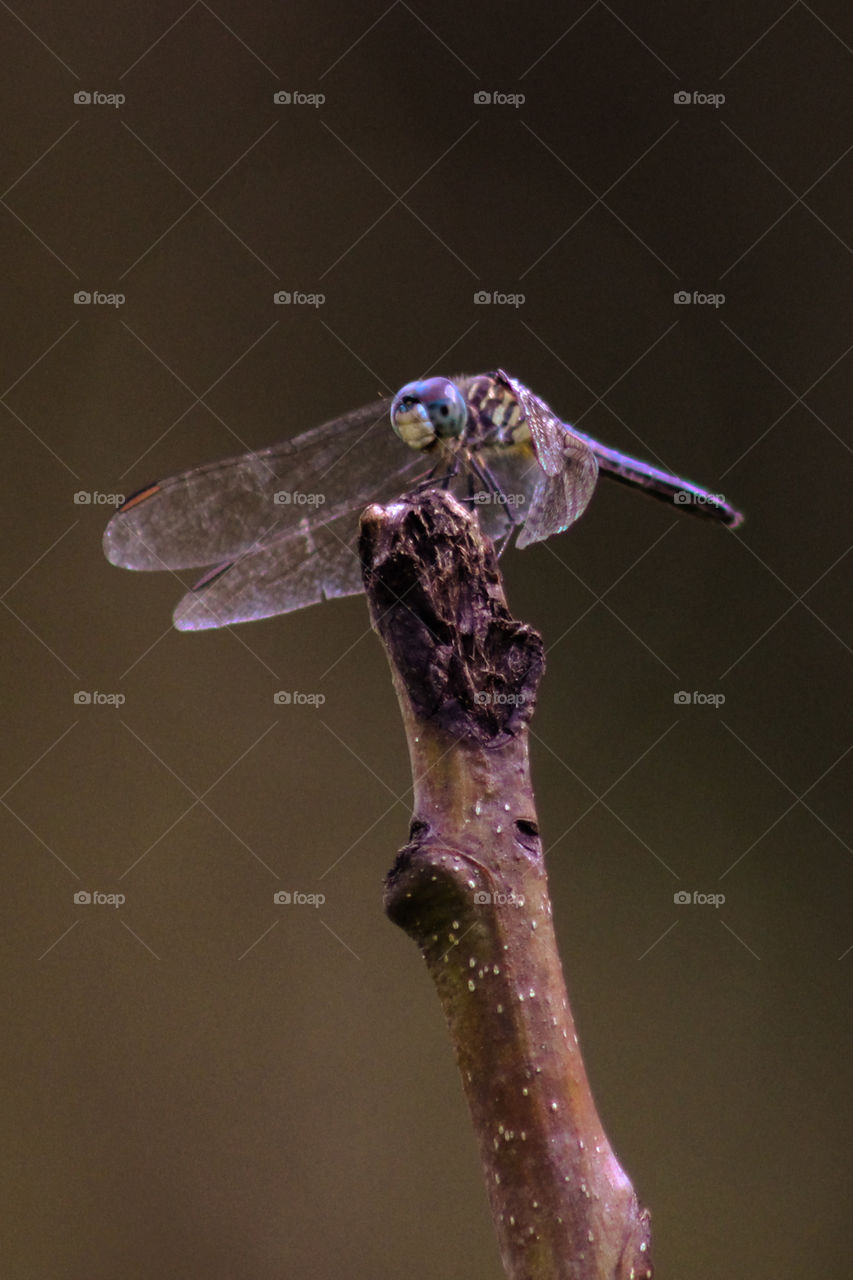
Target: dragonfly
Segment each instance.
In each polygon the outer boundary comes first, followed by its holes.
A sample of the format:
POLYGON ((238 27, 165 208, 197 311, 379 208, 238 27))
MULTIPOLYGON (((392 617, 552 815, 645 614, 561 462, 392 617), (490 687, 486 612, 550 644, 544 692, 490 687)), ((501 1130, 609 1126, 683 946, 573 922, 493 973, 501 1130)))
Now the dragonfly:
POLYGON ((370 503, 387 503, 428 487, 444 488, 475 510, 483 530, 502 550, 513 537, 519 549, 567 530, 585 511, 601 474, 673 504, 677 509, 736 528, 743 518, 723 497, 603 445, 564 422, 536 394, 501 369, 493 373, 451 378, 434 377, 406 384, 395 396, 380 399, 285 442, 196 468, 138 490, 117 509, 104 534, 104 549, 109 562, 133 570, 208 570, 182 597, 172 616, 177 630, 204 630, 269 617, 364 591, 357 545, 360 513, 370 503))

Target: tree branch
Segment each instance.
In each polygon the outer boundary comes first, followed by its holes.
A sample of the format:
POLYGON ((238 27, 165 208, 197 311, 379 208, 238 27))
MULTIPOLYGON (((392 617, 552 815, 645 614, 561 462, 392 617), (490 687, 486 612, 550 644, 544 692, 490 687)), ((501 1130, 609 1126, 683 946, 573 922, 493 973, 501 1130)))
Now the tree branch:
POLYGON ((429 491, 386 507, 370 506, 362 517, 361 555, 372 621, 386 648, 405 724, 416 795, 410 839, 387 878, 385 906, 390 918, 414 938, 424 955, 447 1019, 477 1139, 504 1268, 511 1280, 642 1280, 652 1276, 649 1220, 614 1155, 597 1114, 580 1053, 557 950, 529 771, 527 729, 545 662, 540 635, 509 615, 493 548, 472 516, 447 493, 429 491))

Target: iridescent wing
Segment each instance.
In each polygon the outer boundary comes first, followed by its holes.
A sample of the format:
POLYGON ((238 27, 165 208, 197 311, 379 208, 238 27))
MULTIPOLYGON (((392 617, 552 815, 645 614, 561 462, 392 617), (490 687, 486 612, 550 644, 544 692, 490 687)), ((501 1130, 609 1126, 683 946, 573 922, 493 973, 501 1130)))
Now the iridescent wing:
MULTIPOLYGON (((520 443, 485 445, 476 450, 475 458, 490 481, 489 489, 479 486, 473 503, 483 532, 495 541, 506 537, 512 527, 523 524, 532 509, 533 500, 540 482, 542 472, 530 441, 520 443)), ((460 499, 464 496, 458 486, 453 491, 460 499)))
POLYGON ((235 557, 252 547, 262 547, 298 526, 304 517, 321 518, 323 511, 370 501, 376 486, 376 477, 418 470, 414 455, 394 435, 388 424, 389 400, 385 398, 277 445, 193 469, 141 490, 126 501, 111 520, 104 535, 104 551, 110 561, 125 568, 154 570, 201 567, 235 557))
MULTIPOLYGON (((216 565, 177 605, 174 624, 180 629, 204 629, 288 612, 325 599, 359 593, 363 589, 356 548, 360 512, 370 501, 389 502, 412 489, 427 458, 405 446, 389 427, 390 398, 373 403, 282 444, 191 470, 136 493, 112 518, 104 535, 106 558, 129 569, 177 569, 216 565)), ((469 403, 468 448, 456 456, 461 466, 435 453, 437 481, 474 504, 485 532, 494 538, 503 537, 520 524, 520 548, 567 529, 584 512, 594 490, 599 469, 621 481, 736 527, 742 517, 720 497, 603 446, 565 425, 528 387, 500 372, 455 380, 469 403)))
POLYGON ((362 488, 338 508, 301 519, 298 525, 205 575, 181 600, 172 615, 177 630, 203 630, 259 619, 293 611, 329 599, 359 594, 364 590, 357 547, 360 516, 368 502, 391 502, 409 487, 412 468, 423 470, 423 458, 413 454, 397 472, 383 478, 373 477, 369 494, 362 488))
POLYGON ((538 465, 535 487, 517 545, 521 548, 565 530, 581 516, 589 503, 597 482, 598 470, 595 454, 587 441, 572 432, 553 412, 549 407, 523 384, 498 370, 498 376, 504 379, 511 388, 523 410, 530 433, 533 451, 538 465))
MULTIPOLYGON (((360 515, 367 502, 391 503, 412 487, 412 472, 424 472, 425 456, 407 449, 413 460, 389 475, 372 475, 369 494, 350 495, 338 509, 323 509, 276 538, 209 572, 179 603, 173 615, 178 630, 208 629, 289 612, 324 600, 359 593, 364 589, 356 546, 360 515)), ((486 534, 495 539, 506 536, 514 524, 521 523, 540 482, 541 472, 530 443, 484 449, 476 454, 489 480, 488 487, 463 467, 455 474, 442 476, 443 467, 439 460, 436 484, 445 487, 461 501, 471 503, 486 534)))
POLYGON ((111 562, 133 569, 182 569, 227 562, 204 578, 176 609, 175 622, 179 629, 198 629, 287 612, 325 598, 356 593, 362 589, 355 547, 360 510, 371 501, 392 499, 408 488, 425 463, 396 437, 388 424, 390 399, 373 403, 293 439, 262 450, 194 469, 152 486, 131 497, 110 521, 104 536, 104 551, 111 562))

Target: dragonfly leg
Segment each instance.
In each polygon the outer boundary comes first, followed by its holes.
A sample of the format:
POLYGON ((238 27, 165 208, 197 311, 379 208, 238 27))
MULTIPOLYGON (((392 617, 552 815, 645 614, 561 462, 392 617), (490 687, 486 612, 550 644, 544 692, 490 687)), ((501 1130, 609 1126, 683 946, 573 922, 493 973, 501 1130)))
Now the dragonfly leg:
POLYGON ((458 455, 452 459, 451 466, 445 470, 443 474, 438 476, 439 472, 446 462, 446 458, 442 457, 426 474, 415 480, 409 492, 416 494, 424 492, 437 485, 444 489, 448 487, 450 480, 454 478, 458 471, 458 455))
POLYGON ((458 474, 459 466, 459 455, 455 454, 452 459, 450 466, 442 477, 440 482, 442 489, 447 490, 451 481, 458 474))
POLYGON ((470 456, 469 484, 472 483, 471 474, 475 475, 485 490, 500 502, 505 516, 508 522, 508 526, 502 534, 493 539, 498 558, 507 547, 515 530, 522 522, 517 517, 512 504, 491 471, 481 465, 474 457, 470 456))

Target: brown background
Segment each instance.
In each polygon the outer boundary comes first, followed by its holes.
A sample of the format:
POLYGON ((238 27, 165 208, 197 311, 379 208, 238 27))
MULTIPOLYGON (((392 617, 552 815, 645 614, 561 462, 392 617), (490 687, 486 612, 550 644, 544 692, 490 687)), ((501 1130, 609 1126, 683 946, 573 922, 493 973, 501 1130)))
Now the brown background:
POLYGON ((853 17, 845 3, 484 5, 58 4, 2 10, 3 536, 3 979, 5 1276, 31 1278, 497 1277, 499 1268, 471 1135, 439 1009, 413 945, 382 916, 381 879, 407 834, 409 770, 385 661, 358 598, 219 634, 179 635, 168 627, 178 582, 118 572, 100 555, 106 505, 74 505, 75 492, 125 493, 158 476, 299 432, 425 373, 507 368, 589 433, 722 490, 749 518, 736 536, 605 483, 572 533, 504 560, 511 607, 545 634, 549 663, 531 745, 559 937, 593 1087, 610 1137, 654 1217, 658 1275, 693 1279, 841 1274, 849 1259, 851 993, 853 966, 850 686, 851 116, 853 17), (326 894, 322 909, 274 906, 278 888, 326 894), (322 308, 273 306, 278 289, 325 293, 322 308), (274 705, 279 688, 325 694, 323 708, 274 705), (326 94, 323 107, 274 105, 278 88, 326 94), (77 890, 126 894, 122 908, 74 905, 77 890), (476 289, 525 294, 520 307, 474 305, 476 289), (76 290, 124 293, 122 307, 74 305, 76 290), (676 906, 674 892, 725 893, 724 907, 676 906), (78 90, 126 94, 122 107, 74 104, 78 90), (124 694, 123 707, 74 704, 76 690, 124 694), (677 289, 726 295, 721 306, 673 304, 677 289), (480 90, 525 94, 524 106, 474 104, 480 90), (680 690, 726 695, 723 706, 673 704, 680 690), (726 94, 723 106, 674 103, 677 91, 726 94))

